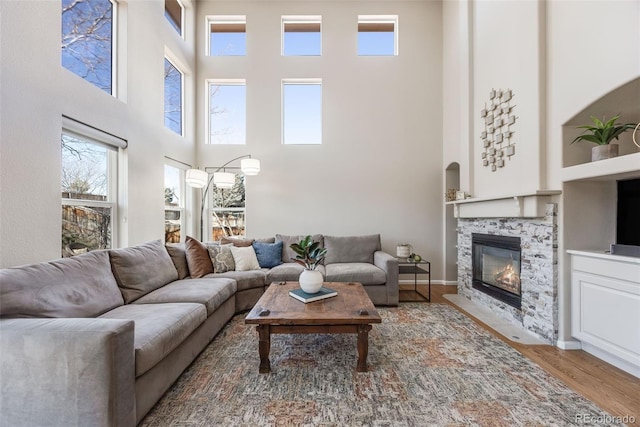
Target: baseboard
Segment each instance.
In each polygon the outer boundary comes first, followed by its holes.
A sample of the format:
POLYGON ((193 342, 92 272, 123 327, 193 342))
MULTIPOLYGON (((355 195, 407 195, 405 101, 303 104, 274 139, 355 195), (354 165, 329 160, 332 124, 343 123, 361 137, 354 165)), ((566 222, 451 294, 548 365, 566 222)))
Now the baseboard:
MULTIPOLYGON (((433 280, 432 280, 430 284, 435 285, 457 286, 457 282, 455 281, 433 280)), ((398 281, 400 285, 414 285, 414 280, 412 279, 402 279, 398 281)), ((426 280, 417 280, 416 284, 421 285, 428 285, 430 281, 426 280)))
POLYGON ((634 376, 640 379, 640 366, 622 359, 610 353, 588 343, 582 342, 582 350, 634 376))
POLYGON ((557 340, 556 342, 556 346, 561 349, 564 350, 581 350, 582 348, 582 344, 580 341, 574 340, 557 340))

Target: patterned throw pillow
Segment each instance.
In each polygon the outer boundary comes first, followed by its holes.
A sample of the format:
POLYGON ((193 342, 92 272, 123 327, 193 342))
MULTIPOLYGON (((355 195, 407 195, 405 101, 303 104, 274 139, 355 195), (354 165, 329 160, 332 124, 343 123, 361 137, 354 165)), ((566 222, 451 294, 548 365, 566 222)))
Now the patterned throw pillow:
POLYGON ((208 245, 207 248, 209 252, 209 255, 213 265, 215 273, 222 273, 235 270, 235 264, 233 256, 230 247, 234 245, 208 245))

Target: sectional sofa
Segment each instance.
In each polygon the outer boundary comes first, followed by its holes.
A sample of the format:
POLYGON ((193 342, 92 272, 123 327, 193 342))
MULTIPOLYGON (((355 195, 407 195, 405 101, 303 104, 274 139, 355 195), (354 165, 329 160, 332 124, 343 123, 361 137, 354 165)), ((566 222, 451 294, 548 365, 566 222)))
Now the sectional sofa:
MULTIPOLYGON (((122 249, 98 251, 44 263, 0 270, 0 376, 2 383, 0 398, 0 425, 43 426, 135 426, 186 368, 235 314, 250 309, 271 282, 297 279, 302 268, 290 261, 289 244, 302 236, 277 236, 271 239, 232 241, 226 244, 205 245, 192 239, 181 245, 166 246, 157 241, 122 249)), ((330 251, 321 269, 327 281, 360 281, 376 304, 398 305, 398 269, 396 259, 381 251, 379 235, 340 237, 316 235, 330 251)))

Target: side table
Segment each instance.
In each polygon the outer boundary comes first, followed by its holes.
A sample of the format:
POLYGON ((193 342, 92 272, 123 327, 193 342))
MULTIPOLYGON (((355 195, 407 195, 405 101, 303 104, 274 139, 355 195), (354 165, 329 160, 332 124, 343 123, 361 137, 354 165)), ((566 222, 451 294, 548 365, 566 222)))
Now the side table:
POLYGON ((431 290, 430 263, 431 262, 422 260, 418 262, 411 261, 406 258, 398 258, 399 275, 408 274, 413 274, 414 284, 414 292, 418 295, 425 299, 426 301, 430 302, 431 290), (425 295, 419 292, 417 287, 418 275, 427 275, 428 281, 428 295, 425 295))

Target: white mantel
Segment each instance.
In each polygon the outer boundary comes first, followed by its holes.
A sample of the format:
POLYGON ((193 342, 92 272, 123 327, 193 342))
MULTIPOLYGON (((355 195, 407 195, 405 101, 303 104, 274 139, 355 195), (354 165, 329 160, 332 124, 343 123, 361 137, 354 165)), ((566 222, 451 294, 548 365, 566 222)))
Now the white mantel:
POLYGON ((445 203, 454 206, 454 216, 457 218, 537 218, 545 216, 546 209, 546 205, 551 202, 551 197, 562 193, 558 190, 548 190, 546 191, 540 191, 482 198, 470 198, 462 200, 458 200, 445 203))

